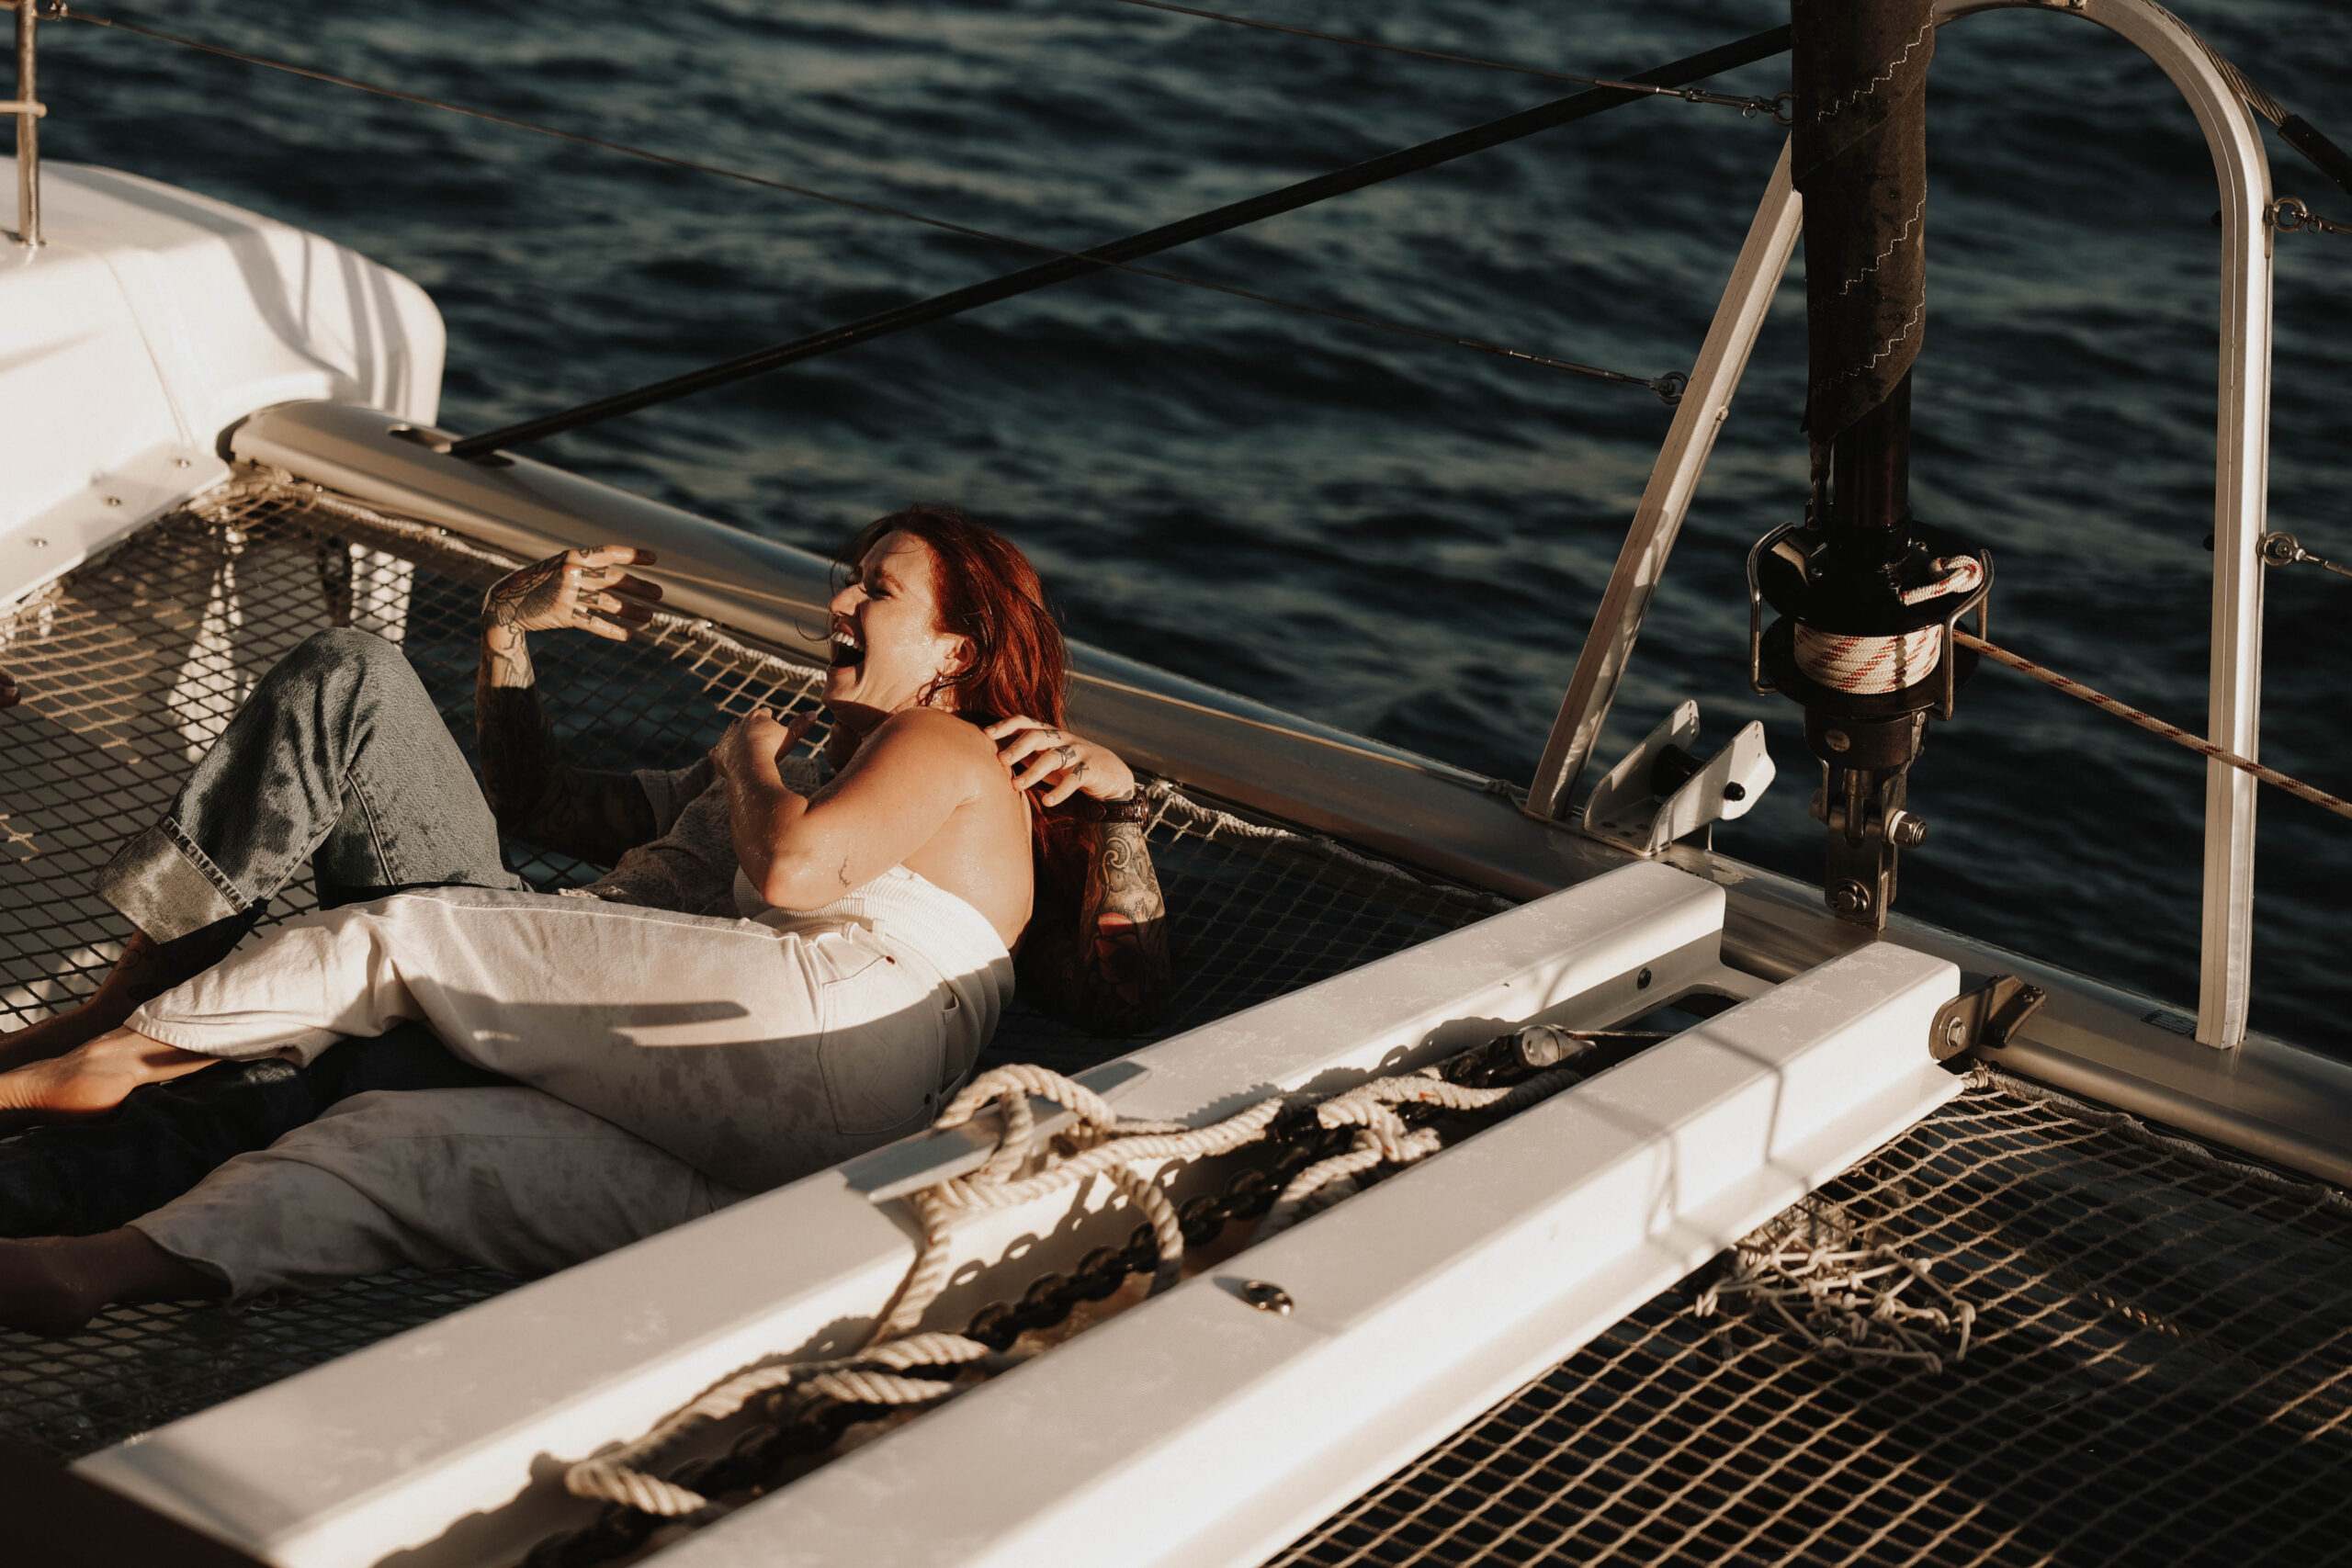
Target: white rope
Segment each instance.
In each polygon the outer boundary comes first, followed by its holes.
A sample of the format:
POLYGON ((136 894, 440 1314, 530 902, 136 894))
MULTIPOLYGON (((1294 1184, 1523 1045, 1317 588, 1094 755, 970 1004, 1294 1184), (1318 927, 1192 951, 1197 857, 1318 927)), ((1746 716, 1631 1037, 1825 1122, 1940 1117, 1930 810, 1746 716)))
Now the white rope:
MULTIPOLYGON (((1437 887, 1499 913, 1517 907, 1515 902, 1487 890, 1433 881, 1428 874, 1364 855, 1330 838, 1254 822, 1195 800, 1170 781, 1155 779, 1143 785, 1143 793, 1165 818, 1182 818, 1179 825, 1193 828, 1213 840, 1220 834, 1256 841, 1290 843, 1395 883, 1419 888, 1437 887)), ((1490 787, 1502 781, 1488 781, 1490 787)))
MULTIPOLYGON (((1930 625, 1899 636, 1879 637, 1847 636, 1821 631, 1799 623, 1794 628, 1794 652, 1799 667, 1810 679, 1838 691, 1860 694, 1892 693, 1918 683, 1931 676, 1942 656, 1942 626, 1930 625)), ((1936 559, 1939 579, 1903 593, 1905 604, 1917 604, 1937 598, 1973 592, 1984 581, 1983 564, 1973 557, 1957 556, 1936 559)))
POLYGON ((1815 1351, 1859 1360, 1913 1363, 1934 1374, 1964 1359, 1972 1338, 1976 1312, 1931 1278, 1932 1263, 1911 1260, 1886 1245, 1862 1248, 1784 1243, 1738 1246, 1732 1273, 1703 1290, 1689 1312, 1701 1320, 1714 1314, 1726 1299, 1750 1299, 1763 1305, 1815 1351), (1914 1283, 1941 1298, 1941 1304, 1919 1304, 1901 1298, 1914 1283), (1946 1335, 1955 1338, 1948 1347, 1939 1339, 1946 1335))
POLYGON ((816 1362, 761 1362, 730 1375, 662 1420, 641 1438, 604 1454, 574 1463, 566 1471, 564 1485, 575 1496, 620 1504, 664 1517, 691 1514, 707 1506, 707 1497, 648 1472, 650 1467, 684 1438, 742 1409, 755 1398, 795 1386, 848 1403, 900 1405, 937 1403, 963 1391, 958 1383, 902 1375, 915 1367, 967 1367, 989 1371, 1001 1371, 1016 1359, 961 1336, 933 1332, 867 1348, 852 1357, 816 1362))
POLYGON ((1258 1239, 1276 1233, 1353 1190, 1353 1178, 1386 1163, 1413 1164, 1442 1146, 1436 1128, 1406 1128, 1395 1107, 1411 1102, 1463 1111, 1515 1111, 1581 1079, 1577 1071, 1559 1067, 1508 1088, 1476 1089, 1444 1081, 1435 1069, 1369 1081, 1320 1101, 1277 1092, 1207 1126, 1121 1118, 1101 1096, 1057 1072, 1019 1063, 983 1072, 955 1098, 933 1122, 938 1131, 965 1125, 993 1107, 1000 1119, 999 1143, 978 1168, 907 1196, 922 1230, 917 1254, 863 1349, 852 1357, 815 1363, 763 1360, 725 1378, 630 1443, 570 1466, 564 1483, 572 1494, 669 1517, 694 1513, 708 1504, 701 1495, 650 1472, 662 1455, 688 1435, 740 1411, 756 1398, 793 1387, 854 1404, 909 1405, 936 1403, 960 1393, 965 1384, 903 1375, 915 1367, 961 1367, 993 1373, 1017 1360, 957 1334, 910 1333, 953 1277, 956 1232, 990 1213, 1033 1201, 1100 1176, 1110 1182, 1150 1225, 1159 1260, 1148 1293, 1158 1295, 1180 1281, 1185 1245, 1179 1216, 1163 1186, 1138 1168, 1146 1161, 1189 1161, 1223 1155, 1261 1140, 1286 1105, 1313 1102, 1323 1127, 1356 1127, 1354 1148, 1302 1171, 1261 1224, 1258 1239), (1032 1096, 1056 1102, 1074 1113, 1076 1123, 1041 1142, 1032 1096))
MULTIPOLYGON (((508 552, 489 548, 443 526, 383 513, 281 469, 254 464, 215 489, 191 500, 185 508, 192 514, 232 526, 251 521, 244 509, 279 501, 317 511, 353 530, 371 532, 436 558, 443 563, 461 563, 503 576, 528 563, 508 552)), ((802 694, 814 689, 822 673, 812 665, 742 641, 708 620, 655 609, 644 626, 650 641, 675 640, 702 658, 719 661, 736 675, 750 674, 802 694)))
POLYGON ((1431 1104, 1453 1111, 1493 1110, 1507 1114, 1580 1081, 1582 1073, 1562 1066, 1513 1086, 1476 1089, 1442 1080, 1433 1068, 1415 1075, 1373 1080, 1324 1101, 1316 1108, 1318 1123, 1327 1128, 1357 1127, 1351 1150, 1312 1164, 1294 1177, 1261 1223, 1252 1243, 1263 1242, 1355 1190, 1355 1177, 1386 1163, 1411 1164, 1442 1146, 1436 1128, 1408 1129, 1394 1107, 1402 1103, 1431 1104))

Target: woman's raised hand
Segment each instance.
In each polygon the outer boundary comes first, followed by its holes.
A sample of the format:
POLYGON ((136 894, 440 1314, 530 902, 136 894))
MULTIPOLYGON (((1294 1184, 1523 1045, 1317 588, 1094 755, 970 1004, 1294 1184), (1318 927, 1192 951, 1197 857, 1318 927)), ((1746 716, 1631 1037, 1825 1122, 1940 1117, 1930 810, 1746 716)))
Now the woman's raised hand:
POLYGON ((749 770, 763 761, 772 768, 806 736, 820 716, 817 711, 801 714, 787 724, 779 722, 771 709, 761 706, 735 721, 709 753, 714 765, 721 774, 732 780, 752 780, 761 775, 749 770))
POLYGON ((653 610, 642 601, 660 600, 662 589, 620 570, 627 565, 654 565, 655 552, 628 546, 608 546, 564 552, 515 571, 492 586, 484 599, 482 630, 528 631, 577 628, 614 640, 628 640, 628 626, 649 622, 653 610))
POLYGON ((998 743, 998 753, 1017 789, 1043 789, 1042 804, 1058 807, 1079 792, 1100 800, 1123 800, 1133 795, 1136 783, 1129 766, 1107 747, 1024 716, 1012 716, 986 728, 985 733, 998 743))

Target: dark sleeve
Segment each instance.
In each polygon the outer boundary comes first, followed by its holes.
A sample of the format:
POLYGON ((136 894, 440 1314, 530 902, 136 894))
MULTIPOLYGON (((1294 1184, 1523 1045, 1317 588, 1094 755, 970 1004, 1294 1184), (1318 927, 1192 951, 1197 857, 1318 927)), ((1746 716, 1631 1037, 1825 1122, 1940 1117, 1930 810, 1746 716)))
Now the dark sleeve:
POLYGON ((626 851, 651 840, 660 833, 650 803, 634 773, 578 768, 564 755, 534 687, 491 686, 485 680, 478 688, 476 716, 483 789, 503 833, 585 861, 610 866, 626 851))
POLYGON ((1088 851, 1087 871, 1075 902, 1040 877, 1036 902, 1017 968, 1021 986, 1048 1012, 1097 1033, 1122 1035, 1144 1027, 1165 1002, 1171 980, 1167 912, 1149 852, 1144 823, 1115 821, 1081 823, 1079 833, 1088 851))

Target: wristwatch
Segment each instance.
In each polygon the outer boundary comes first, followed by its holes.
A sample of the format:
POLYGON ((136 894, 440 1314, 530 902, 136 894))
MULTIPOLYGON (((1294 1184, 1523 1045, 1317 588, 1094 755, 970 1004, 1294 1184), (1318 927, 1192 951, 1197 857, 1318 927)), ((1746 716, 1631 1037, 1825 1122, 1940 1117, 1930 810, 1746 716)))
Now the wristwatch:
POLYGON ((1149 818, 1150 802, 1138 791, 1123 799, 1102 800, 1081 794, 1073 796, 1060 807, 1080 821, 1144 823, 1149 818))

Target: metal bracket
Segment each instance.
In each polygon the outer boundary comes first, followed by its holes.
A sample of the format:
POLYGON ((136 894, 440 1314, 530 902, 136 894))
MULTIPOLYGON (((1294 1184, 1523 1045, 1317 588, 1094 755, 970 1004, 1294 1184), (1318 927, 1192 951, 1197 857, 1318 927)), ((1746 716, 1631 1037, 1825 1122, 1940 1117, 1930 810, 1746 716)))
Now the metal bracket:
MULTIPOLYGON (((978 1168, 998 1146, 1001 1131, 1001 1119, 991 1111, 958 1127, 911 1137, 846 1162, 840 1168, 848 1187, 877 1204, 978 1168)), ((1074 1081, 1108 1100, 1149 1077, 1149 1069, 1130 1062, 1114 1061, 1075 1076, 1074 1081)), ((1048 1137, 1075 1120, 1075 1113, 1055 1102, 1035 1095, 1029 1098, 1039 1140, 1048 1137)))
POLYGON ((1690 753, 1700 728, 1696 702, 1686 700, 1600 781, 1585 806, 1580 829, 1586 835, 1647 858, 1656 855, 1671 843, 1746 814, 1776 775, 1759 721, 1748 723, 1713 757, 1702 761, 1690 753))
POLYGON ((2007 974, 1987 977, 1963 976, 1977 983, 1940 1007, 1931 1023, 1929 1045, 1932 1057, 1940 1063, 1983 1049, 2007 1046, 2047 998, 2043 989, 2007 974))

